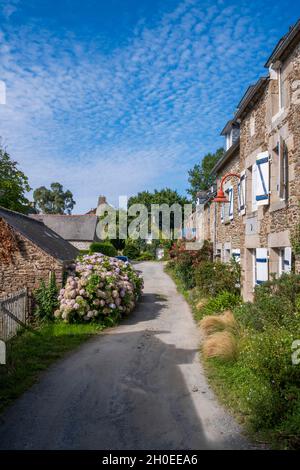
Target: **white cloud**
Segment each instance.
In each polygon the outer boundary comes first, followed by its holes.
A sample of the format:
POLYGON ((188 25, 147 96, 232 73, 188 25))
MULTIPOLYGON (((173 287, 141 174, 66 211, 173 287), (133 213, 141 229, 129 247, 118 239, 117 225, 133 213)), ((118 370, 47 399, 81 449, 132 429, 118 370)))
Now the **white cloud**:
MULTIPOLYGON (((10 24, 3 28, 0 49, 0 78, 7 83, 7 106, 0 108, 0 133, 14 157, 19 161, 34 187, 57 180, 72 190, 78 203, 77 210, 86 210, 95 204, 98 194, 105 194, 115 202, 119 194, 129 194, 161 184, 185 188, 187 170, 205 151, 214 150, 222 141, 217 137, 220 129, 238 102, 241 88, 257 76, 262 64, 257 62, 257 54, 263 45, 268 50, 274 42, 274 37, 268 36, 261 24, 258 13, 251 11, 245 1, 227 8, 221 1, 211 7, 206 2, 183 1, 173 12, 163 15, 156 27, 148 27, 141 21, 125 46, 104 54, 97 39, 78 42, 71 33, 39 29, 34 26, 14 27, 10 24)), ((18 2, 7 2, 6 16, 11 15, 18 2)))

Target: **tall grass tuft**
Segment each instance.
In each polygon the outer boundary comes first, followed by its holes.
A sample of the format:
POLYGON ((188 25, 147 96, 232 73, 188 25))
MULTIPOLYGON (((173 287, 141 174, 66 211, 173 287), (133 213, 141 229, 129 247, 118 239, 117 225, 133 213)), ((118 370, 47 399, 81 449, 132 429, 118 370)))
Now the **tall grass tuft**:
POLYGON ((203 355, 207 358, 217 358, 221 359, 225 361, 229 361, 234 360, 237 356, 238 347, 237 344, 237 339, 232 332, 224 330, 222 331, 218 331, 212 334, 205 339, 202 348, 203 355))

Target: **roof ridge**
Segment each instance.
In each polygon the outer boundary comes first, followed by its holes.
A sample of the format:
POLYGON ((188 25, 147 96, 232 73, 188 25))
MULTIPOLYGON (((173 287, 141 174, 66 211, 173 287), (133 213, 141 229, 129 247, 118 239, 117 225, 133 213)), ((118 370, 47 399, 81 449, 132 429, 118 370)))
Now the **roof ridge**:
MULTIPOLYGON (((0 206, 0 211, 2 210, 9 213, 14 214, 17 216, 22 217, 28 219, 32 221, 32 220, 39 224, 43 225, 45 224, 41 221, 32 217, 29 216, 31 215, 24 214, 20 212, 14 210, 8 209, 2 206, 0 206)), ((37 214, 31 214, 34 215, 39 215, 37 214)))

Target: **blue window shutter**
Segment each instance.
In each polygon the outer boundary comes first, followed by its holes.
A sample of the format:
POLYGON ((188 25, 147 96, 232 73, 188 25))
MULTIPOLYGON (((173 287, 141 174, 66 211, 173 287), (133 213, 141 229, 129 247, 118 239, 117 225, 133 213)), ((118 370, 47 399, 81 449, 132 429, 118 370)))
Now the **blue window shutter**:
POLYGON ((256 197, 257 205, 265 205, 269 204, 269 164, 270 166, 269 159, 269 152, 263 152, 258 155, 256 161, 257 170, 256 183, 256 197))

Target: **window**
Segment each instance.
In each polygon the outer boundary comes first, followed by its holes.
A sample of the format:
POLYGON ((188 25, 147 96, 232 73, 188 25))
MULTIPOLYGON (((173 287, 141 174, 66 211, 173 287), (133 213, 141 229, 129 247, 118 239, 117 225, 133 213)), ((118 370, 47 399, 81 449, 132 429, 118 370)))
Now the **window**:
POLYGON ((257 210, 257 202, 256 198, 257 188, 257 166, 258 165, 254 164, 251 169, 252 181, 252 210, 253 212, 257 210))
POLYGON ((286 145, 284 141, 280 135, 280 139, 278 145, 278 162, 279 166, 278 177, 278 194, 280 198, 280 199, 285 200, 287 199, 288 193, 288 154, 286 145))
POLYGON ((221 212, 221 222, 226 224, 230 222, 233 218, 233 187, 231 186, 225 190, 225 194, 229 202, 227 203, 222 203, 221 212))
POLYGON ((284 273, 289 273, 291 272, 292 258, 292 254, 291 247, 285 247, 279 249, 279 254, 278 259, 279 263, 278 270, 279 277, 284 273))
POLYGON ((224 246, 223 259, 224 262, 227 263, 230 261, 231 257, 231 250, 228 246, 224 246))
POLYGON ((238 263, 240 263, 240 249, 233 249, 232 252, 232 256, 234 260, 238 263))
POLYGON ((232 129, 230 132, 226 134, 226 151, 232 146, 233 140, 233 134, 232 129))
POLYGON ((238 184, 238 211, 240 215, 244 215, 246 211, 246 206, 245 202, 246 198, 246 174, 245 170, 243 171, 242 171, 240 176, 240 180, 238 184))

